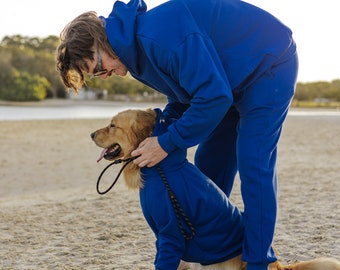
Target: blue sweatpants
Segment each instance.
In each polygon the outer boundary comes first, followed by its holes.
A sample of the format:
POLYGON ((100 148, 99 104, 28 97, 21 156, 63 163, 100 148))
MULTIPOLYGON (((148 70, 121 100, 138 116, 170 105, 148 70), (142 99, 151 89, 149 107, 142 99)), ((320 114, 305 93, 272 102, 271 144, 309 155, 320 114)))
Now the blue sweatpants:
POLYGON ((266 270, 268 264, 276 260, 272 247, 277 211, 277 177, 276 170, 277 146, 281 132, 282 126, 287 114, 291 100, 294 94, 298 65, 296 50, 292 50, 280 59, 277 63, 261 74, 242 91, 234 96, 234 104, 221 122, 209 137, 199 145, 195 157, 195 162, 202 172, 210 178, 229 196, 231 192, 235 176, 238 170, 241 181, 241 192, 244 205, 244 215, 245 235, 243 245, 243 260, 248 262, 248 270, 266 270))

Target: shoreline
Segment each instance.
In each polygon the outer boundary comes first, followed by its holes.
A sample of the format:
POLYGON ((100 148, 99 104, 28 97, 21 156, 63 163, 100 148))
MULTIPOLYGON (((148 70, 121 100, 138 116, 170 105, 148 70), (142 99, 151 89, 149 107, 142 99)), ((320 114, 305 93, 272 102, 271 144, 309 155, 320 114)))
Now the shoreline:
MULTIPOLYGON (((125 101, 105 100, 101 100, 95 99, 97 100, 85 99, 60 99, 55 98, 51 99, 46 99, 42 101, 22 102, 8 101, 0 100, 0 106, 24 107, 58 107, 84 105, 97 105, 103 106, 126 105, 139 105, 160 104, 165 105, 165 102, 161 102, 139 101, 141 102, 133 101, 125 101)), ((314 110, 323 110, 336 111, 340 111, 340 107, 326 106, 307 106, 303 107, 299 106, 291 106, 290 110, 307 110, 305 111, 314 110)))
POLYGON ((46 99, 42 101, 30 102, 22 102, 6 101, 0 100, 0 106, 15 107, 63 107, 83 105, 109 106, 117 105, 122 106, 136 105, 141 106, 151 104, 166 104, 161 102, 148 102, 140 101, 142 102, 121 101, 99 100, 88 100, 68 99, 46 99))
MULTIPOLYGON (((93 119, 110 119, 115 114, 123 110, 129 109, 164 108, 167 104, 160 102, 131 102, 96 100, 47 100, 42 102, 26 103, 0 103, 0 121, 12 121, 57 120, 93 119)), ((300 116, 327 117, 329 116, 340 117, 340 110, 334 109, 316 108, 318 109, 302 108, 290 108, 287 116, 300 116)))

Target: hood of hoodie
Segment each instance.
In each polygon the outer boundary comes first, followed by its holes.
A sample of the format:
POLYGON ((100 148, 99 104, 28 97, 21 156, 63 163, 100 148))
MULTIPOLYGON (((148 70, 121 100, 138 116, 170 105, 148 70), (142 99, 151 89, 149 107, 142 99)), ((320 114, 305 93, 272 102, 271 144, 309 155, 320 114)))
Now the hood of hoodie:
POLYGON ((157 114, 157 115, 154 128, 152 135, 153 136, 157 136, 161 135, 166 132, 167 132, 168 127, 175 121, 165 117, 161 109, 157 108, 154 109, 154 110, 157 114))
POLYGON ((120 1, 115 1, 112 11, 107 18, 100 17, 104 22, 105 27, 108 39, 112 48, 122 62, 126 65, 128 69, 134 72, 137 72, 138 54, 136 46, 135 34, 136 28, 136 17, 140 14, 146 12, 147 8, 146 3, 142 0, 132 0, 126 4, 120 1))

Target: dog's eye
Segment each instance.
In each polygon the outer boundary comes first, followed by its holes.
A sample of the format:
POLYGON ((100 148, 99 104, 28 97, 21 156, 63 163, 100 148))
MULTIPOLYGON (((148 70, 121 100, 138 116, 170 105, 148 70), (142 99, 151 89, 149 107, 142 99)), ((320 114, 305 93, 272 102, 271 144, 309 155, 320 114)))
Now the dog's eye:
POLYGON ((115 126, 115 124, 110 124, 110 128, 114 128, 115 126))

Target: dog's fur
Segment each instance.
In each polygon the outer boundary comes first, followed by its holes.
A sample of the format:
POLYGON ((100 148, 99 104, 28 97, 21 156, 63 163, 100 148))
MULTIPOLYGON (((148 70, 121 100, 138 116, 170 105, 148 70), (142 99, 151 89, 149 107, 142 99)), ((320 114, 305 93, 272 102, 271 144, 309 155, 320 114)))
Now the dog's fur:
MULTIPOLYGON (((126 158, 131 157, 130 153, 146 138, 152 135, 153 130, 156 118, 156 111, 149 109, 147 110, 129 110, 121 112, 112 118, 110 125, 98 130, 91 134, 91 136, 96 145, 103 148, 109 148, 114 144, 120 144, 120 152, 111 159, 126 158)), ((269 265, 269 270, 340 270, 340 262, 334 259, 328 258, 320 258, 305 262, 299 262, 295 264, 284 266, 281 263, 277 261, 269 265)), ((191 263, 181 262, 179 269, 214 270, 246 270, 246 263, 241 260, 241 255, 221 263, 205 266, 195 263, 191 263)), ((132 163, 128 164, 123 173, 127 187, 131 189, 138 189, 143 187, 143 183, 140 175, 140 171, 138 166, 132 163)), ((213 230, 210 234, 214 234, 213 230)))

